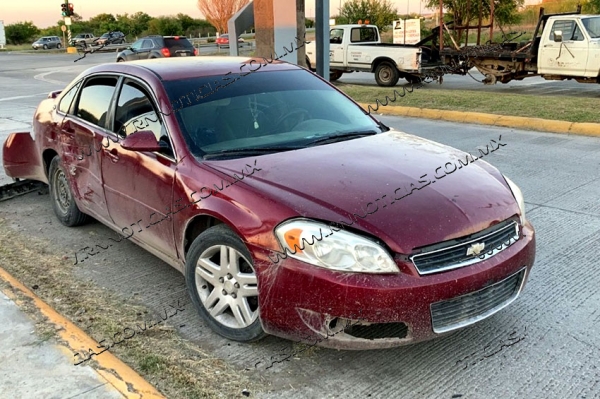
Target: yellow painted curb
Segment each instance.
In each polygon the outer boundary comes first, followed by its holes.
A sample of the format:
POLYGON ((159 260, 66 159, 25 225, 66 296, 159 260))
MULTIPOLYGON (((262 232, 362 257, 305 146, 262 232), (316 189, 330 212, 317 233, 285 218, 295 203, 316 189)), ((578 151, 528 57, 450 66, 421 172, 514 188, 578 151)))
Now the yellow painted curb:
MULTIPOLYGON (((108 351, 94 358, 102 369, 96 371, 124 396, 129 399, 154 398, 166 399, 156 389, 132 369, 108 351)), ((50 322, 63 328, 58 332, 62 339, 67 342, 73 354, 77 352, 87 352, 88 348, 95 349, 99 347, 98 343, 90 337, 82 330, 57 312, 11 275, 0 267, 0 278, 15 288, 19 290, 32 301, 42 314, 48 318, 50 322)), ((11 299, 16 299, 14 294, 8 290, 2 290, 11 299)))
POLYGON ((72 54, 77 54, 77 48, 75 47, 70 46, 68 47, 67 48, 67 53, 72 54))
MULTIPOLYGON (((376 113, 385 115, 404 116, 456 122, 489 125, 530 130, 567 134, 583 135, 600 137, 600 124, 592 123, 582 123, 522 117, 501 115, 473 112, 454 111, 411 107, 393 106, 380 106, 376 113)), ((363 103, 358 104, 366 110, 369 110, 369 104, 363 103)))

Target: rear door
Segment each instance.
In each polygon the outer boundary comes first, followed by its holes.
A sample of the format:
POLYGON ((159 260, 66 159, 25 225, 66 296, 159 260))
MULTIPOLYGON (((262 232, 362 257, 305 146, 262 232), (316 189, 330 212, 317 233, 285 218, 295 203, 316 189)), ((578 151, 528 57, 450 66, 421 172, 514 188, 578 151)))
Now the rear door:
POLYGON ((149 39, 144 39, 141 43, 141 47, 137 54, 138 55, 138 59, 148 59, 150 56, 151 51, 155 48, 153 41, 149 39))
POLYGON ((155 101, 150 89, 141 81, 127 78, 123 80, 118 96, 111 130, 115 142, 140 130, 149 130, 153 132, 157 140, 161 140, 169 147, 161 152, 137 152, 123 149, 119 143, 111 142, 109 146, 102 151, 102 171, 104 183, 104 190, 111 218, 120 229, 127 227, 131 230, 124 230, 125 235, 134 234, 136 238, 171 258, 176 259, 177 255, 175 250, 171 212, 173 183, 177 164, 171 148, 171 142, 155 101))
POLYGON ((106 142, 107 132, 106 127, 110 106, 115 90, 118 79, 116 76, 95 76, 86 80, 76 99, 74 90, 62 99, 58 109, 68 111, 62 119, 60 124, 61 140, 65 165, 70 179, 74 194, 83 206, 83 211, 104 222, 110 221, 102 183, 100 152, 102 148, 102 141, 106 142), (69 98, 73 98, 73 105, 69 106, 69 98))

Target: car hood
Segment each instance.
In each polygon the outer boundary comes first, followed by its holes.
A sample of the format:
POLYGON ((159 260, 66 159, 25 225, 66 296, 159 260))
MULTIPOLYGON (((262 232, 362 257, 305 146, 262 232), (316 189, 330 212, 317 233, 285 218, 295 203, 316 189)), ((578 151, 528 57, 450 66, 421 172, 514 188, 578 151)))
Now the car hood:
MULTIPOLYGON (((410 253, 415 248, 475 233, 519 213, 518 205, 502 176, 494 167, 479 159, 465 167, 467 153, 425 139, 399 132, 392 131, 359 139, 256 157, 261 170, 243 181, 263 196, 270 199, 275 207, 286 207, 290 218, 300 217, 329 222, 343 221, 351 225, 349 229, 355 229, 381 239, 395 252, 410 253)), ((228 174, 238 172, 229 161, 214 161, 209 166, 228 174)), ((489 139, 481 144, 493 151, 498 147, 491 144, 489 139)))

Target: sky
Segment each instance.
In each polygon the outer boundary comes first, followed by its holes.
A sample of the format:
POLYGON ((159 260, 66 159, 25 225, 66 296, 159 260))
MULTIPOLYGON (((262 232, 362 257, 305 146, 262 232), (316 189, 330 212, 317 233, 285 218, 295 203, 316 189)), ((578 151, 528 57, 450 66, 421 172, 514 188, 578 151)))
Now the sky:
MULTIPOLYGON (((152 16, 173 15, 181 12, 195 18, 204 18, 197 8, 195 0, 177 0, 159 1, 137 0, 73 0, 74 10, 86 20, 100 13, 112 13, 113 15, 127 13, 132 14, 139 11, 143 11, 152 16)), ((31 21, 40 28, 52 26, 61 18, 61 6, 62 0, 1 0, 0 11, 0 20, 3 20, 5 25, 21 21, 31 21)), ((426 2, 422 0, 390 0, 400 13, 419 13, 421 5, 426 2)), ((315 10, 315 0, 306 0, 306 15, 313 18, 315 10)), ((339 6, 346 0, 330 0, 330 9, 331 15, 337 14, 339 6)), ((529 3, 536 3, 540 0, 525 0, 529 3)), ((423 5, 422 10, 426 12, 423 5)))

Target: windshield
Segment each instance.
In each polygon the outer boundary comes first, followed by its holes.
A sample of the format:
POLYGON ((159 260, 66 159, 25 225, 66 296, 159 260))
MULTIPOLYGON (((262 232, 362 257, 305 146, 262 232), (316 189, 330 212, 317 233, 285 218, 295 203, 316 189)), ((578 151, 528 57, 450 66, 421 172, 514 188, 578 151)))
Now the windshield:
POLYGON ((590 18, 586 18, 582 19, 583 24, 589 34, 591 38, 600 38, 600 17, 594 17, 590 18))
POLYGON ((346 137, 356 131, 356 137, 365 132, 381 133, 384 129, 355 104, 339 92, 304 69, 253 73, 245 75, 229 74, 225 79, 232 81, 239 76, 239 80, 215 90, 217 84, 228 84, 218 76, 164 82, 174 110, 181 108, 176 114, 182 132, 190 149, 197 156, 242 150, 261 149, 280 150, 303 148, 316 142, 326 142, 325 138, 332 136, 346 137))

